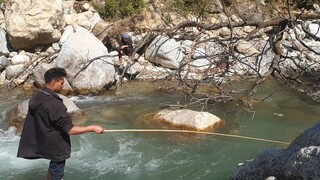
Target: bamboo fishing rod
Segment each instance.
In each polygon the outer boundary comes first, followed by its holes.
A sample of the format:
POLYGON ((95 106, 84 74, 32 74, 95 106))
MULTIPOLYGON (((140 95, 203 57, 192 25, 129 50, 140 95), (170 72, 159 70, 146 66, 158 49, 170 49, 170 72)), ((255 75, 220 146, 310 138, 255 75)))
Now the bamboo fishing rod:
POLYGON ((291 143, 287 142, 280 141, 267 139, 253 137, 237 135, 228 134, 211 132, 200 131, 184 130, 177 130, 159 129, 104 129, 104 132, 160 132, 179 133, 187 133, 200 134, 213 135, 227 137, 238 138, 252 140, 266 142, 281 144, 289 145, 291 143))

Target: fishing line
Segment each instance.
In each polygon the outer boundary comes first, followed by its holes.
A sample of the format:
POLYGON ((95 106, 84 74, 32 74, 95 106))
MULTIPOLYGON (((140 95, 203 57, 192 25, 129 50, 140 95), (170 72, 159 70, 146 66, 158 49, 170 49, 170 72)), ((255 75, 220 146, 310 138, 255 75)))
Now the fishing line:
POLYGON ((274 143, 281 144, 289 145, 291 143, 287 142, 279 141, 267 139, 253 137, 237 135, 228 134, 211 132, 200 131, 184 130, 177 130, 159 129, 105 129, 104 132, 161 132, 180 133, 187 133, 200 134, 213 135, 227 137, 237 138, 253 140, 258 141, 274 143))

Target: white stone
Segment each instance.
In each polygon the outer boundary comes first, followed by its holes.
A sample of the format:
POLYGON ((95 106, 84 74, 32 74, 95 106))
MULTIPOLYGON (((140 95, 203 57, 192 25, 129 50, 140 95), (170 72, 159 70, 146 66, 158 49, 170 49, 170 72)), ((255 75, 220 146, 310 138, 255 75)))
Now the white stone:
POLYGON ((59 51, 60 49, 60 47, 58 43, 54 43, 53 42, 52 47, 54 51, 59 51))
POLYGON ((275 180, 277 179, 273 176, 270 176, 265 179, 266 180, 275 180))
POLYGON ((18 53, 14 51, 13 51, 9 53, 9 57, 11 58, 17 55, 18 55, 18 53))
POLYGON ((8 80, 12 80, 10 79, 15 78, 19 76, 24 70, 24 65, 22 64, 18 64, 16 65, 12 65, 7 67, 6 70, 6 77, 8 80))
POLYGON ((110 56, 107 49, 102 42, 97 39, 94 35, 87 30, 81 27, 77 27, 75 32, 71 32, 68 37, 63 44, 59 53, 56 59, 57 66, 60 67, 65 68, 68 73, 67 79, 75 90, 80 90, 84 93, 96 93, 101 90, 106 86, 113 82, 115 73, 114 64, 113 60, 114 56, 110 56), (98 57, 102 57, 90 62, 88 62, 98 57), (83 67, 87 66, 87 68, 83 67))
POLYGON ((66 40, 67 42, 67 38, 68 39, 70 35, 74 33, 74 29, 73 26, 69 25, 70 26, 66 26, 64 30, 64 32, 61 37, 59 41, 59 44, 62 45, 63 45, 66 40))
POLYGON ((3 71, 0 75, 0 85, 4 85, 5 84, 6 76, 6 71, 3 71))
POLYGON ((76 12, 74 8, 73 9, 74 4, 74 0, 70 1, 63 1, 62 3, 63 9, 63 13, 66 14, 76 14, 76 12))
POLYGON ((4 56, 0 56, 0 66, 7 66, 8 64, 8 59, 4 56))
POLYGON ((249 42, 244 40, 240 40, 237 45, 236 48, 238 51, 246 56, 253 56, 258 54, 260 52, 249 42))
POLYGON ((320 11, 320 8, 318 4, 316 2, 315 4, 314 2, 313 7, 317 13, 318 12, 320 11))
POLYGON ((231 18, 232 21, 236 22, 240 22, 239 18, 235 15, 232 15, 231 18))
POLYGON ((18 0, 13 0, 6 4, 5 9, 5 15, 7 28, 7 32, 10 38, 10 42, 13 48, 18 50, 21 49, 29 49, 35 47, 39 45, 46 45, 55 42, 59 40, 61 36, 61 32, 65 25, 62 8, 62 0, 26 0, 22 1, 18 0))
POLYGON ((94 29, 93 28, 97 22, 102 20, 98 13, 97 13, 90 11, 86 11, 81 13, 75 14, 68 14, 63 17, 65 17, 65 21, 67 25, 71 25, 75 27, 76 26, 80 26, 88 30, 94 29))
POLYGON ((219 36, 223 37, 224 38, 230 37, 231 33, 230 29, 226 27, 224 27, 220 29, 219 32, 219 36))
POLYGON ((199 112, 191 110, 186 109, 178 110, 173 110, 163 109, 165 110, 161 110, 157 113, 156 113, 155 117, 178 126, 182 126, 180 125, 186 126, 197 129, 198 130, 203 130, 209 128, 213 126, 221 121, 218 117, 210 113, 206 112, 199 112))
POLYGON ((90 7, 89 3, 84 3, 82 6, 84 10, 88 11, 90 7))
POLYGON ((319 39, 320 37, 320 28, 319 24, 315 24, 315 23, 310 22, 305 24, 307 24, 307 30, 312 34, 318 37, 319 39))
MULTIPOLYGON (((0 28, 0 56, 1 54, 6 55, 8 55, 10 53, 7 47, 8 45, 7 41, 6 34, 5 30, 1 27, 0 28)), ((3 13, 1 12, 0 12, 1 15, 3 13)))
POLYGON ((151 62, 158 64, 159 64, 164 67, 174 69, 178 69, 180 65, 180 63, 185 56, 183 52, 183 49, 181 45, 173 39, 170 39, 166 37, 161 36, 157 36, 152 42, 147 49, 145 53, 145 58, 151 62))
POLYGON ((65 106, 66 106, 68 114, 69 113, 77 112, 81 111, 75 104, 74 102, 67 97, 61 94, 58 94, 58 96, 62 99, 65 106))
POLYGON ((31 61, 29 57, 29 56, 26 55, 22 53, 21 53, 17 55, 13 57, 12 57, 11 61, 12 65, 22 64, 24 65, 30 63, 31 61))

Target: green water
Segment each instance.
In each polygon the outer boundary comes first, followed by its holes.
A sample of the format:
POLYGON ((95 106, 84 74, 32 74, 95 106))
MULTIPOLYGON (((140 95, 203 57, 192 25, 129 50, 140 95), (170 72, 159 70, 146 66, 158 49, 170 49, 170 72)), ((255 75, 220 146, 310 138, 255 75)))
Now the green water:
MULTIPOLYGON (((181 179, 231 179, 233 170, 237 164, 254 157, 261 151, 268 148, 283 148, 287 146, 280 144, 217 136, 163 133, 136 133, 124 132, 120 133, 109 133, 98 135, 91 133, 76 136, 72 136, 72 152, 71 157, 67 162, 65 173, 65 179, 85 180, 90 179, 181 179)), ((228 133, 290 142, 305 129, 317 123, 320 112, 318 103, 311 100, 304 95, 273 81, 268 81, 263 85, 258 87, 254 97, 261 99, 268 96, 271 92, 275 93, 265 101, 254 104, 254 108, 248 109, 236 101, 223 104, 209 105, 206 110, 225 120, 226 125, 216 132, 228 133)), ((164 92, 158 89, 163 85, 155 82, 131 82, 117 91, 111 91, 101 96, 71 97, 75 102, 88 116, 88 124, 98 124, 108 129, 153 128, 171 128, 164 125, 142 121, 140 116, 153 112, 165 104, 182 104, 189 101, 184 95, 171 92, 164 92)), ((29 179, 45 179, 48 164, 48 160, 26 160, 16 158, 16 154, 19 137, 8 133, 6 123, 7 113, 11 108, 29 97, 31 93, 26 93, 18 90, 12 91, 1 91, 0 98, 0 109, 2 113, 0 119, 2 134, 0 132, 0 179, 24 180, 29 179)), ((199 110, 203 107, 194 106, 191 108, 199 110)))

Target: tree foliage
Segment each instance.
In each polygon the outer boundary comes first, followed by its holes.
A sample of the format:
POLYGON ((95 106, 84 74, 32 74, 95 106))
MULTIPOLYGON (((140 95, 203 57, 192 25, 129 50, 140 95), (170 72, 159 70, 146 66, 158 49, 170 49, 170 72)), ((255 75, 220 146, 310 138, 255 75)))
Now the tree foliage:
POLYGON ((141 12, 144 6, 145 5, 143 0, 105 0, 103 5, 96 5, 96 8, 101 16, 104 18, 109 19, 115 19, 122 18, 126 17, 131 16, 140 12, 141 12))

